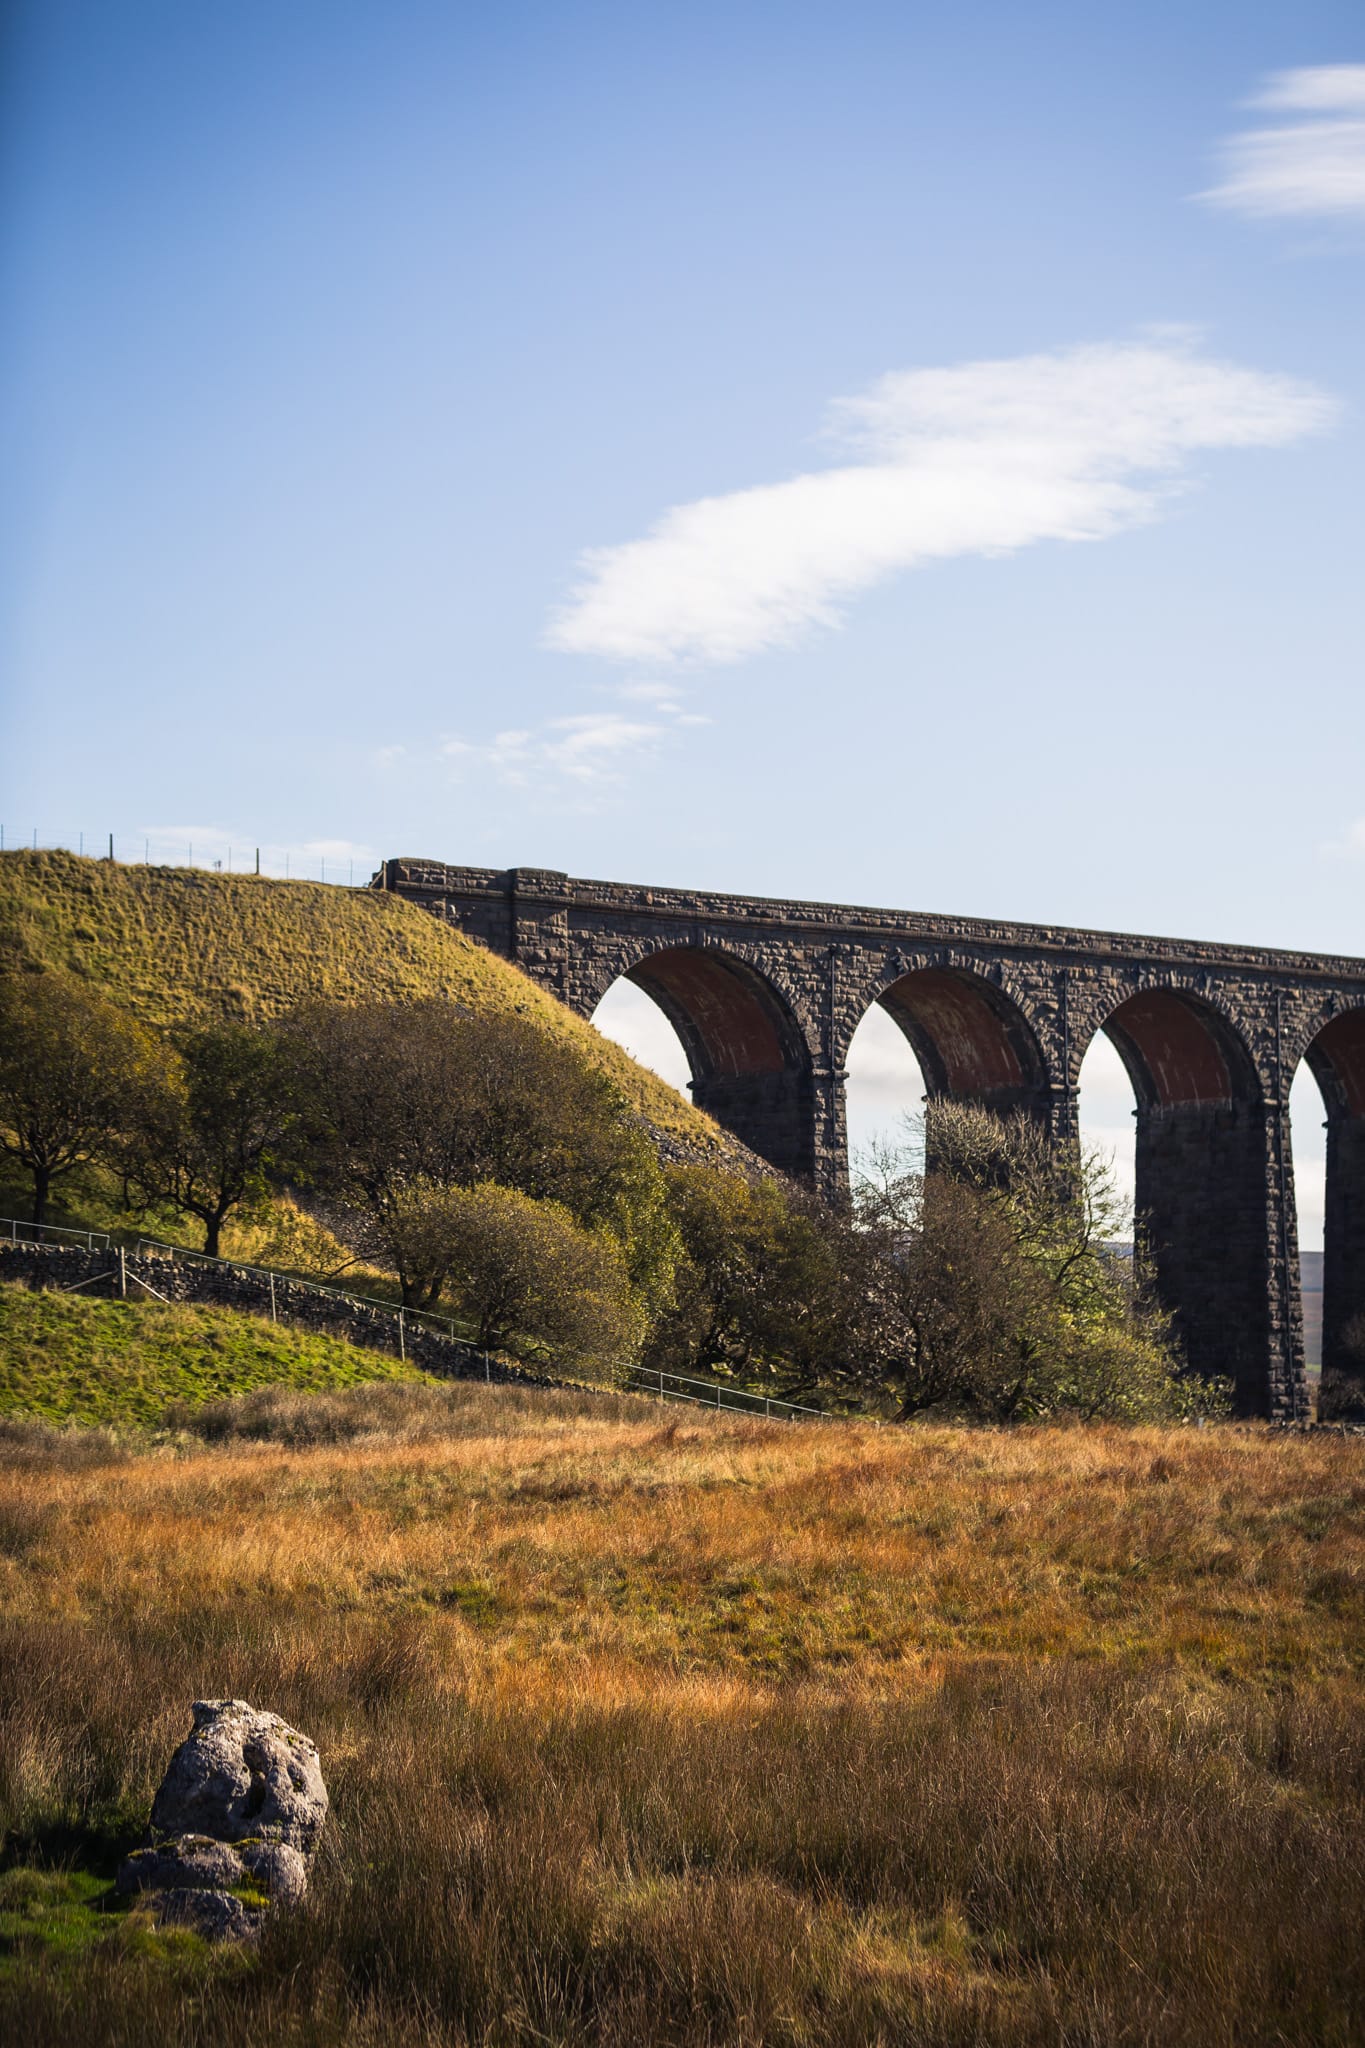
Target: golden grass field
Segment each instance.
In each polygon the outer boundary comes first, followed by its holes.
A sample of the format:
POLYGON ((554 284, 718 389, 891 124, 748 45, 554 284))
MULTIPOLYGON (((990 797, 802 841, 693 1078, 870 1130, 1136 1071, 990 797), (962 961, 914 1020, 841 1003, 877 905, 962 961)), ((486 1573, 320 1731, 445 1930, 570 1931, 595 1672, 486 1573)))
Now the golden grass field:
POLYGON ((286 1714, 320 1743, 335 1816, 309 1905, 243 1967, 152 1938, 123 1916, 38 1901, 11 1918, 0 2005, 27 2043, 954 2043, 1349 2044, 1365 2029, 1365 1440, 1240 1428, 975 1431, 746 1423, 620 1399, 394 1384, 313 1397, 264 1392, 204 1412, 201 1433, 144 1447, 13 1429, 0 1488, 0 1791, 9 1863, 32 1888, 56 1868, 102 1871, 138 1825, 195 1696, 239 1694, 286 1714), (43 1916, 84 1933, 43 1944, 43 1916))

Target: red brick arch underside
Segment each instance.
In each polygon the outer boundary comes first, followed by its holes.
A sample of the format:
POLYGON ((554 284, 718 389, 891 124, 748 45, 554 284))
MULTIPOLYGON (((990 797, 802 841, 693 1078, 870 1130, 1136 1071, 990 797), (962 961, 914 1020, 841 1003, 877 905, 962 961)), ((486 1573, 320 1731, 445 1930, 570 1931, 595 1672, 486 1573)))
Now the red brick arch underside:
POLYGON ((1317 1034, 1304 1055, 1318 1085, 1329 1114, 1355 1119, 1365 1117, 1365 1007, 1343 1012, 1330 1019, 1317 1034))
POLYGON ((695 1081, 781 1072, 810 1065, 801 1028, 787 1003, 765 976, 735 956, 710 948, 675 948, 651 954, 628 970, 626 978, 647 993, 665 1013, 684 1046, 695 1081))
POLYGON ((1017 1102, 1045 1085, 1044 1064, 1030 1025, 1016 1004, 994 984, 969 971, 944 967, 908 971, 876 998, 901 1029, 917 1056, 929 1094, 1004 1106, 1017 1102))
POLYGON ((1212 1006, 1188 991, 1146 990, 1130 997, 1105 1020, 1102 1027, 1120 1054, 1142 1108, 1165 1108, 1258 1098, 1260 1092, 1251 1058, 1237 1034, 1212 1006))

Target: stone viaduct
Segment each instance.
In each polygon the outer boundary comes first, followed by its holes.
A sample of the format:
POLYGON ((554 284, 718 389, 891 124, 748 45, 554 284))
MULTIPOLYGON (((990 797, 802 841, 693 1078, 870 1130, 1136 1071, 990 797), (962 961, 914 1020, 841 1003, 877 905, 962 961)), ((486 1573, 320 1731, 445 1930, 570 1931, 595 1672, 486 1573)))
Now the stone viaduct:
POLYGON ((1288 1119, 1289 1084, 1306 1059, 1327 1104, 1323 1370, 1360 1377, 1346 1327, 1365 1312, 1365 960, 951 917, 600 882, 540 869, 487 870, 406 858, 386 861, 371 885, 398 893, 512 961, 586 1019, 619 976, 646 990, 675 1026, 691 1065, 694 1101, 780 1170, 836 1188, 846 1175, 845 1061, 852 1034, 872 1002, 883 1005, 917 1054, 928 1092, 1036 1116, 1059 1145, 1076 1139, 1079 1067, 1096 1032, 1105 1031, 1120 1053, 1135 1090, 1137 1207, 1161 1292, 1194 1368, 1231 1376, 1242 1412, 1291 1419, 1306 1414, 1296 1217, 1288 1119))

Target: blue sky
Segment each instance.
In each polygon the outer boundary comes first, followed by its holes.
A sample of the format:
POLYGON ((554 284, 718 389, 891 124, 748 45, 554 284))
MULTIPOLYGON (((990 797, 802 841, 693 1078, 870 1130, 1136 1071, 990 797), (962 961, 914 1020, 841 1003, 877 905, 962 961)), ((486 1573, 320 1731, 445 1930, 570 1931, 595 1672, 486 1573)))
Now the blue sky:
POLYGON ((395 854, 1365 952, 1361 523, 1365 206, 1359 187, 1365 36, 1356 6, 754 6, 198 5, 18 0, 2 115, 4 471, 0 811, 8 836, 219 858, 261 844, 268 865, 355 871, 395 854))

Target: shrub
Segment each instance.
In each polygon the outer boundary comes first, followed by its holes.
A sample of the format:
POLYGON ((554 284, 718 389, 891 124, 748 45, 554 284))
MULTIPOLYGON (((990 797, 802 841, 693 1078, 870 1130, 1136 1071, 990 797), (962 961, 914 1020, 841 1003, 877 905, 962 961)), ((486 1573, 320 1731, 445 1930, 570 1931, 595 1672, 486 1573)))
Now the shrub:
POLYGON ((419 1274, 430 1299, 441 1289, 474 1327, 478 1344, 491 1348, 512 1344, 520 1351, 543 1352, 563 1362, 610 1368, 624 1363, 637 1351, 645 1326, 620 1246, 607 1230, 587 1230, 559 1203, 535 1200, 516 1190, 486 1182, 473 1189, 421 1186, 402 1197, 395 1210, 395 1234, 410 1275, 419 1274))
POLYGON ((467 1016, 450 1003, 435 999, 406 1005, 366 1005, 351 1009, 315 1006, 299 1014, 292 1026, 308 1061, 318 1180, 362 1214, 371 1243, 398 1264, 399 1212, 415 1187, 469 1188, 488 1181, 536 1200, 558 1202, 584 1228, 610 1230, 621 1243, 632 1280, 650 1302, 668 1298, 675 1246, 655 1150, 613 1085, 572 1049, 521 1018, 467 1016))
POLYGON ((668 1200, 682 1242, 671 1306, 656 1320, 649 1351, 651 1363, 677 1370, 718 1370, 739 1375, 778 1374, 786 1383, 818 1379, 838 1345, 844 1290, 833 1212, 770 1178, 753 1184, 711 1167, 691 1165, 666 1169, 668 1200))

